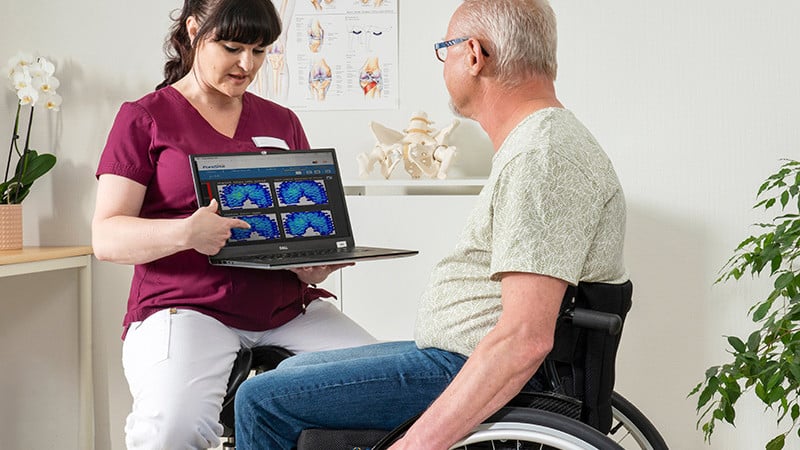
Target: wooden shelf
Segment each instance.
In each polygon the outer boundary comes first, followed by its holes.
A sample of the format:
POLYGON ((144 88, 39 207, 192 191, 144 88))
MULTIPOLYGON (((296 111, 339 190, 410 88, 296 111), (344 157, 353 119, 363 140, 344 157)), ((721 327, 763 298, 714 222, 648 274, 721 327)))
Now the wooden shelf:
POLYGON ((70 246, 68 247, 25 247, 19 250, 0 250, 0 265, 15 264, 31 262, 44 261, 79 256, 92 255, 92 248, 89 246, 70 246))

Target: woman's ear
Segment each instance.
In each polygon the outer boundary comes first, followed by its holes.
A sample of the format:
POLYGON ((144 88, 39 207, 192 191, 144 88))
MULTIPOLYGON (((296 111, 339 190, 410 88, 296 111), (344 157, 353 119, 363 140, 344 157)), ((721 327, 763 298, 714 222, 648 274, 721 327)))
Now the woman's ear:
POLYGON ((196 37, 199 29, 199 24, 195 16, 189 16, 186 21, 186 28, 188 36, 193 46, 195 38, 196 37))

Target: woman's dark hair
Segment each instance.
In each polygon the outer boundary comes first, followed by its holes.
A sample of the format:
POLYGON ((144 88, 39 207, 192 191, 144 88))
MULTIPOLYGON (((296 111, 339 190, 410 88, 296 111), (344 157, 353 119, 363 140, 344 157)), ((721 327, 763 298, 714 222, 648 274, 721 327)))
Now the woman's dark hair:
POLYGON ((247 44, 258 44, 265 47, 273 43, 281 33, 280 19, 271 0, 184 0, 184 5, 171 27, 169 35, 164 47, 167 58, 164 68, 165 80, 155 88, 160 89, 179 80, 191 70, 197 44, 210 36, 213 41, 229 41, 247 44), (190 40, 186 24, 187 20, 191 16, 195 17, 200 25, 194 41, 190 40))

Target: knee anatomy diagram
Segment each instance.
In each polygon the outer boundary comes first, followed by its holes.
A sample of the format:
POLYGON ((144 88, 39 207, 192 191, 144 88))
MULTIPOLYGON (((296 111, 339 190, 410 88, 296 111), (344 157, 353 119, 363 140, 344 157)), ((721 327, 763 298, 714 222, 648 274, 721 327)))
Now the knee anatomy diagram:
POLYGON ((373 172, 374 166, 378 165, 384 178, 388 179, 397 166, 402 162, 406 171, 414 180, 423 176, 439 179, 445 179, 451 163, 456 154, 456 147, 447 144, 449 136, 459 123, 455 118, 449 126, 437 131, 429 126, 433 123, 424 112, 418 112, 411 116, 409 127, 402 132, 391 129, 372 121, 370 126, 377 141, 371 151, 362 153, 357 156, 357 161, 359 168, 359 174, 363 179, 373 172))
POLYGON ((311 64, 309 71, 309 77, 308 81, 309 89, 314 99, 318 101, 324 101, 332 82, 333 76, 330 66, 327 63, 323 57, 311 64))
POLYGON ((364 96, 369 98, 380 97, 383 81, 378 57, 369 57, 362 68, 359 79, 359 83, 364 94, 364 96))
POLYGON ((329 110, 356 109, 378 109, 396 107, 398 100, 397 0, 271 0, 279 14, 282 25, 281 35, 266 50, 266 61, 249 89, 253 93, 294 109, 329 110))

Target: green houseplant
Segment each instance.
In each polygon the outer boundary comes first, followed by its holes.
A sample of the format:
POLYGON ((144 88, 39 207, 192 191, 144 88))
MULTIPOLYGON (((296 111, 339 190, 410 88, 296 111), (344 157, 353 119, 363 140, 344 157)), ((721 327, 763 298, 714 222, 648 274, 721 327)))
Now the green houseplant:
POLYGON ((39 104, 52 111, 58 111, 61 103, 61 98, 56 92, 60 81, 54 76, 55 66, 45 58, 20 53, 10 59, 5 71, 10 81, 10 87, 17 95, 18 100, 12 135, 2 183, 0 187, 0 204, 20 204, 29 193, 34 181, 52 169, 56 162, 56 157, 48 153, 40 153, 30 147, 30 137, 35 106, 39 104), (25 135, 24 144, 20 150, 20 118, 23 107, 30 107, 25 135), (16 162, 11 173, 12 162, 16 155, 16 162))
POLYGON ((745 275, 758 276, 767 272, 772 280, 772 291, 750 308, 748 314, 759 327, 744 339, 734 336, 727 337, 732 361, 724 365, 710 367, 705 374, 705 380, 697 385, 689 395, 697 395, 698 427, 702 428, 706 441, 710 441, 716 422, 723 421, 733 425, 735 421, 735 404, 742 394, 752 391, 765 406, 776 414, 778 424, 785 426, 785 430, 766 443, 765 448, 769 450, 783 449, 788 435, 800 432, 800 286, 800 214, 800 162, 786 159, 778 171, 767 178, 758 190, 756 209, 762 209, 775 215, 771 222, 755 224, 761 234, 755 234, 742 241, 724 267, 717 283, 732 279, 738 280, 745 275))

